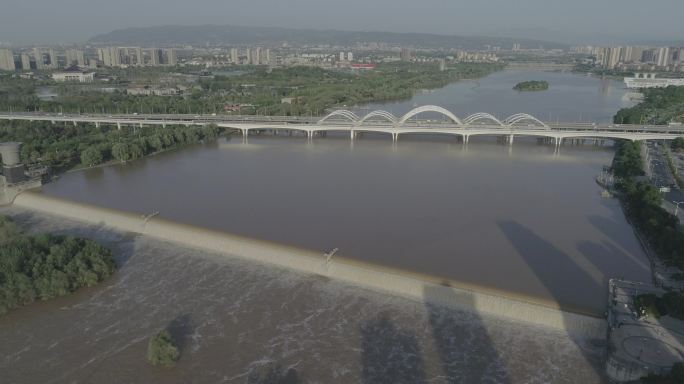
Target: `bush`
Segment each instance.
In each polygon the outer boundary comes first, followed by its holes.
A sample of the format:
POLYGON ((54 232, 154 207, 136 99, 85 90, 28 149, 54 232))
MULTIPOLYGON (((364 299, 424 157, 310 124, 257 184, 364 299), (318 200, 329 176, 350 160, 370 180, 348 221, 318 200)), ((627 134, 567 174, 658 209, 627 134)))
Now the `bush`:
POLYGON ((666 314, 664 309, 660 303, 659 299, 655 295, 651 294, 645 294, 634 297, 634 305, 636 310, 639 315, 646 314, 656 318, 666 314))
POLYGON ((147 359, 153 365, 157 366, 170 367, 174 366, 180 355, 178 349, 174 343, 169 332, 165 330, 158 333, 151 338, 148 344, 147 359))
POLYGON ((641 379, 642 383, 647 384, 679 384, 684 383, 684 363, 676 363, 672 368, 671 372, 666 375, 650 375, 641 379))

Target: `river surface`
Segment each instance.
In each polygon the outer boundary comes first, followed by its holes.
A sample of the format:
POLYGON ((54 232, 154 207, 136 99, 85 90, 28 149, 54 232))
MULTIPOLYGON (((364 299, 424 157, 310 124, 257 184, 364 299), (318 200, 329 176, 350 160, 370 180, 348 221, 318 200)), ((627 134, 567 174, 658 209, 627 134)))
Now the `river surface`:
MULTIPOLYGON (((317 250, 339 247, 341 255, 551 300, 603 314, 607 278, 619 276, 641 280, 649 278, 648 264, 616 200, 603 198, 593 178, 612 160, 613 152, 609 142, 601 146, 588 141, 583 145, 565 145, 557 154, 553 146, 519 138, 512 146, 501 144, 494 138, 475 138, 466 148, 453 137, 402 136, 397 146, 388 137, 367 135, 352 144, 347 136, 317 138, 309 145, 300 137, 250 137, 247 144, 238 139, 166 153, 134 163, 70 173, 43 188, 46 194, 139 213, 159 211, 162 218, 317 250)), ((600 80, 565 74, 534 73, 534 79, 543 78, 560 91, 540 96, 511 91, 531 106, 505 107, 538 114, 536 100, 547 98, 568 106, 587 98, 588 87, 601 102, 586 107, 584 115, 601 119, 609 105, 615 110, 622 99, 618 91, 605 95, 599 91, 607 86, 600 80), (574 78, 579 84, 565 86, 574 78)), ((455 95, 485 92, 489 101, 478 110, 506 104, 512 85, 532 75, 518 72, 501 72, 483 79, 476 90, 458 83, 428 95, 416 96, 416 103, 433 102, 439 93, 455 95), (496 84, 497 92, 490 94, 489 82, 496 84)))
MULTIPOLYGON (((259 136, 191 147, 130 163, 70 173, 43 187, 45 194, 140 213, 158 212, 168 219, 318 250, 338 247, 342 255, 546 299, 600 313, 604 311, 607 278, 616 276, 648 281, 648 263, 616 200, 603 198, 593 178, 613 159, 611 143, 574 145, 569 141, 556 153, 554 146, 518 138, 512 147, 493 138, 472 138, 467 148, 453 137, 402 136, 396 146, 386 137, 367 134, 352 143, 346 135, 318 138, 259 136)), ((485 317, 429 307, 319 279, 204 254, 138 237, 132 238, 19 212, 15 214, 34 228, 58 229, 106 238, 116 247, 121 270, 105 287, 83 291, 71 297, 26 308, 0 319, 0 369, 9 372, 10 382, 148 382, 153 381, 246 382, 254 372, 295 368, 301 382, 389 382, 377 379, 398 378, 390 382, 462 382, 471 383, 600 382, 600 353, 559 333, 485 317), (168 323, 183 341, 184 356, 173 375, 147 367, 143 359, 147 336, 168 323), (42 368, 34 371, 34 361, 44 361, 42 368)), ((551 119, 604 121, 629 102, 620 83, 581 76, 528 71, 499 72, 478 81, 460 83, 398 103, 374 106, 402 115, 415 105, 434 104, 445 106, 460 116, 482 111, 503 117, 520 111, 551 119), (510 88, 524 80, 548 80, 550 91, 520 94, 510 88)))

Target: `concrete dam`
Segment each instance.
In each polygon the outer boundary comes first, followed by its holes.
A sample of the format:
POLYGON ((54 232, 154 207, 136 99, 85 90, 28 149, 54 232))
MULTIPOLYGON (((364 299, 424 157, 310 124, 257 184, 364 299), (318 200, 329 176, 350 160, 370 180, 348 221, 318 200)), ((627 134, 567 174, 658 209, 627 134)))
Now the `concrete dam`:
POLYGON ((559 330, 575 336, 600 339, 605 338, 607 327, 603 314, 563 305, 556 302, 413 272, 338 256, 327 257, 320 251, 309 250, 174 222, 160 218, 119 211, 47 196, 41 193, 26 191, 15 197, 13 204, 18 207, 64 217, 89 224, 103 225, 116 230, 135 233, 166 241, 278 267, 338 280, 361 287, 393 294, 415 300, 504 318, 510 320, 534 324, 559 330))

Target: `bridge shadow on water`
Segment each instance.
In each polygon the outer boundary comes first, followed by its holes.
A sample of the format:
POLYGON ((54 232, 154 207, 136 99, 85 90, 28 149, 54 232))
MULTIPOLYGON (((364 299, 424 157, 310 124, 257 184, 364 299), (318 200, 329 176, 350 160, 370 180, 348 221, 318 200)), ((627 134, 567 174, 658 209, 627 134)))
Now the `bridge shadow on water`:
POLYGON ((475 312, 464 313, 457 310, 433 303, 438 302, 457 302, 462 304, 466 307, 475 305, 472 296, 468 294, 459 294, 455 292, 437 287, 424 286, 424 297, 426 301, 426 309, 436 351, 438 355, 445 383, 490 383, 507 384, 512 382, 505 362, 500 355, 490 337, 482 318, 475 312))
POLYGON ((365 384, 388 383, 426 383, 425 365, 422 351, 416 336, 409 331, 399 329, 387 315, 381 313, 376 318, 363 322, 360 327, 362 352, 361 357, 362 363, 361 382, 365 384))
MULTIPOLYGON (((592 276, 568 255, 517 221, 500 221, 496 224, 509 240, 518 255, 534 273, 537 278, 551 295, 556 302, 562 305, 567 303, 566 297, 603 295, 607 297, 607 288, 603 281, 592 276)), ((595 374, 595 380, 606 380, 602 365, 602 357, 595 350, 603 351, 605 340, 587 340, 577 335, 567 333, 567 335, 576 345, 584 360, 595 374)), ((572 321, 568 316, 564 314, 564 322, 566 326, 572 321)), ((580 251, 589 247, 597 246, 585 244, 580 246, 580 251)), ((588 260, 596 267, 597 260, 588 260)))

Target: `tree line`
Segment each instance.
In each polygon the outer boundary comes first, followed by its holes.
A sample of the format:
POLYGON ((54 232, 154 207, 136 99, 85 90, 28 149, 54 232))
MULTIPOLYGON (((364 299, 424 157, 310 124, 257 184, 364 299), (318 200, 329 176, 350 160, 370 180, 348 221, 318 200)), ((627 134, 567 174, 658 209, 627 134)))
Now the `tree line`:
POLYGON ((664 262, 684 270, 684 234, 679 229, 679 223, 676 217, 661 207, 662 197, 658 189, 647 181, 636 181, 635 178, 643 175, 642 163, 639 143, 628 141, 619 141, 617 145, 617 149, 612 168, 614 173, 620 180, 617 186, 623 197, 626 207, 626 212, 633 225, 637 227, 645 237, 651 247, 664 262))
POLYGON ((22 141, 21 159, 26 164, 40 164, 50 166, 59 172, 80 166, 90 167, 114 160, 124 162, 135 160, 149 154, 186 145, 215 140, 221 132, 220 128, 212 124, 201 126, 187 126, 148 127, 140 128, 123 126, 121 130, 112 125, 79 124, 75 126, 70 124, 53 124, 49 122, 32 122, 15 120, 0 122, 0 141, 22 141))
MULTIPOLYGON (((481 77, 503 68, 502 64, 456 64, 442 71, 437 64, 399 63, 379 64, 376 70, 357 73, 329 70, 312 67, 292 67, 275 69, 255 68, 250 72, 236 76, 221 75, 200 77, 196 83, 182 83, 187 89, 181 94, 173 96, 129 95, 122 86, 132 80, 139 84, 160 84, 159 74, 135 68, 120 70, 118 83, 108 85, 114 90, 105 92, 96 85, 56 84, 49 81, 14 79, 0 79, 0 111, 38 111, 58 113, 188 113, 192 114, 223 113, 225 104, 238 104, 245 105, 240 114, 287 115, 320 115, 331 107, 379 101, 409 98, 418 90, 438 88, 460 79, 481 77), (47 100, 39 98, 36 92, 39 87, 49 85, 59 94, 56 98, 47 100), (294 103, 282 103, 281 98, 292 97, 294 103)), ((175 78, 164 84, 169 87, 179 86, 183 79, 175 78)))
POLYGON ((642 102, 632 107, 620 109, 614 117, 614 123, 621 124, 667 124, 674 121, 684 122, 684 87, 669 86, 665 88, 657 88, 643 89, 642 91, 644 98, 642 102))

